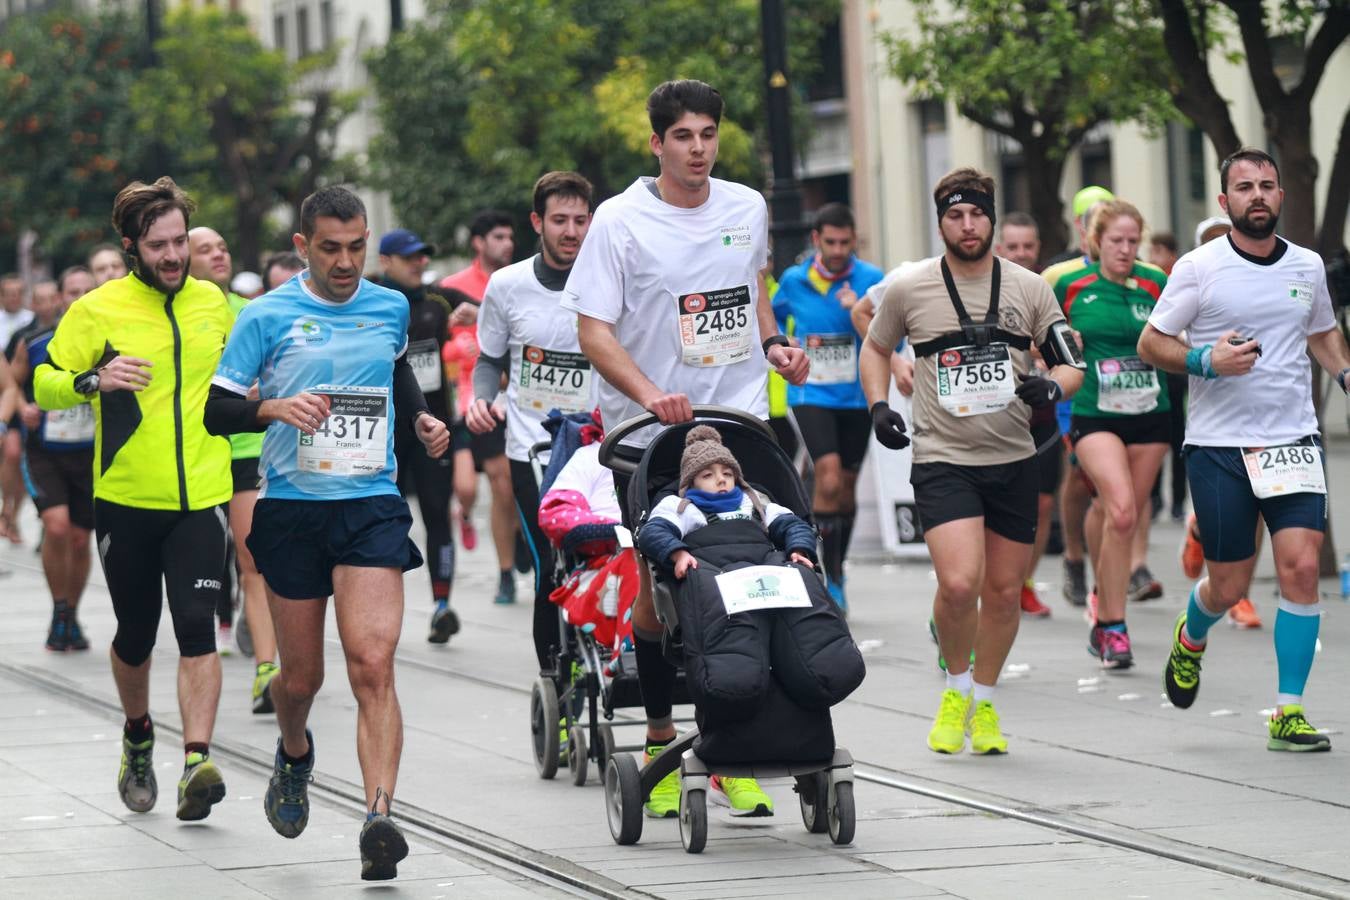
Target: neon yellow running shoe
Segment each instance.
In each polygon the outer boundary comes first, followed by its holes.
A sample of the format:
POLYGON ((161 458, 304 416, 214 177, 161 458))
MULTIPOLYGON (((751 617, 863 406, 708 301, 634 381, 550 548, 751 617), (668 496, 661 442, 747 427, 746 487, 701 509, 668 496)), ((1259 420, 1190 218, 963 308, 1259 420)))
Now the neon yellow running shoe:
POLYGON ((974 704, 974 710, 968 724, 968 728, 971 741, 971 752, 980 755, 994 755, 1007 753, 1007 741, 1001 733, 998 715, 991 701, 981 700, 974 704))
POLYGON ((275 712, 275 706, 271 696, 270 685, 280 668, 273 662, 264 662, 257 665, 255 679, 252 686, 252 713, 257 714, 267 714, 275 712))
MULTIPOLYGON (((666 776, 653 788, 647 801, 644 805, 644 813, 650 818, 678 818, 680 790, 678 767, 666 776)), ((647 744, 644 754, 644 765, 660 754, 665 749, 664 745, 647 744)))
POLYGON ((943 692, 941 704, 934 724, 928 735, 927 743, 930 749, 939 753, 952 754, 961 752, 965 745, 965 724, 970 705, 969 697, 954 689, 949 688, 943 692))
POLYGON ((1269 723, 1268 749, 1276 751, 1308 752, 1329 751, 1331 747, 1330 739, 1315 728, 1305 719, 1302 705, 1291 705, 1278 708, 1269 723))
POLYGON ((194 751, 186 755, 184 773, 178 784, 178 797, 177 818, 186 821, 194 821, 206 818, 209 814, 212 805, 224 799, 226 792, 224 781, 219 770, 208 756, 194 751))
POLYGON ((760 787, 755 779, 713 776, 714 791, 710 796, 716 802, 725 802, 730 808, 730 815, 738 817, 764 817, 773 815, 773 804, 771 799, 760 787))

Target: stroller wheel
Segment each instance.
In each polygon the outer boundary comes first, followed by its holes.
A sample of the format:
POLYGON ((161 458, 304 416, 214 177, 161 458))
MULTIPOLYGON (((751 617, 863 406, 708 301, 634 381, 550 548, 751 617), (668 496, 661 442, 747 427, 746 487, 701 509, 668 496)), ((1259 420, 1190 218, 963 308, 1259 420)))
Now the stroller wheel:
POLYGON ((531 694, 531 722, 532 746, 536 768, 540 777, 544 779, 552 779, 557 772, 560 754, 560 717, 557 691, 552 678, 541 677, 534 684, 531 694))
POLYGON ((597 753, 597 761, 602 777, 605 777, 608 767, 608 760, 615 754, 615 744, 612 726, 607 723, 602 723, 597 726, 599 745, 596 749, 597 753))
POLYGON ((679 826, 682 845, 688 854, 700 854, 706 845, 707 833, 707 815, 706 794, 705 790, 689 790, 681 792, 679 815, 679 826))
POLYGON ((636 760, 628 753, 609 757, 605 780, 606 810, 609 827, 614 841, 620 845, 636 844, 641 835, 643 824, 641 776, 636 760))
POLYGON ((833 803, 829 809, 828 823, 831 840, 835 845, 845 845, 852 842, 856 827, 855 809, 851 782, 838 782, 832 786, 833 803))
POLYGON ((584 726, 575 723, 571 728, 569 734, 568 765, 574 785, 582 786, 586 783, 588 775, 589 759, 584 726))
POLYGON ((810 833, 825 833, 828 829, 828 816, 829 794, 827 776, 822 771, 798 777, 795 788, 799 798, 799 804, 804 825, 810 833))

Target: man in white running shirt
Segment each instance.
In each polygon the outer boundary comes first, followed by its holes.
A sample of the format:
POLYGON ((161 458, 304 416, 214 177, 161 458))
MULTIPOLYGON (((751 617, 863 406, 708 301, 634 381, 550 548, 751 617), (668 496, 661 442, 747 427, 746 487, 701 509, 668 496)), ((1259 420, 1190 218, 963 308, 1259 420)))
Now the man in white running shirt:
MULTIPOLYGON (((720 93, 702 81, 682 80, 660 84, 647 99, 651 150, 661 164, 658 178, 642 177, 621 194, 600 205, 568 283, 563 306, 577 313, 581 348, 602 377, 599 387, 600 408, 606 429, 643 412, 655 414, 663 426, 692 420, 692 403, 717 403, 767 418, 767 371, 772 367, 795 385, 805 382, 809 366, 805 353, 779 334, 762 274, 768 260, 766 203, 758 192, 735 183, 712 178, 723 102, 720 93)), ((648 721, 647 758, 655 756, 676 734, 671 715, 675 670, 661 655, 660 632, 644 571, 644 584, 632 611, 638 671, 648 721)), ((769 815, 773 804, 751 779, 723 778, 722 793, 736 815, 769 815)), ((672 773, 653 790, 645 811, 656 818, 677 816, 679 796, 678 778, 672 773)), ((635 461, 658 428, 654 426, 632 434, 619 450, 635 461)), ((621 501, 626 495, 628 478, 616 472, 616 485, 621 501)))
POLYGON ((1191 376, 1184 453, 1208 574, 1192 589, 1187 608, 1177 619, 1163 681, 1172 704, 1187 709, 1198 694, 1201 661, 1210 627, 1247 594, 1256 562, 1255 528, 1262 515, 1270 533, 1280 592, 1274 635, 1279 683, 1267 747, 1275 751, 1329 751, 1330 739, 1309 724, 1303 713, 1302 696, 1316 650, 1321 612, 1318 588, 1318 566, 1328 510, 1324 462, 1313 403, 1309 353, 1345 387, 1350 370, 1350 353, 1334 319, 1323 262, 1315 252, 1289 243, 1274 234, 1284 198, 1275 161, 1263 151, 1243 148, 1222 161, 1219 203, 1231 219, 1232 231, 1179 259, 1140 339, 1137 351, 1146 363, 1191 376))
POLYGON ((517 511, 528 548, 534 557, 535 585, 533 635, 541 673, 551 669, 551 648, 559 639, 557 607, 548 599, 554 587, 552 552, 538 524, 539 490, 528 459, 532 445, 551 439, 541 423, 553 408, 569 414, 595 408, 595 389, 591 365, 579 348, 575 314, 560 306, 567 280, 590 225, 593 203, 592 184, 576 172, 549 172, 535 183, 531 221, 542 243, 539 254, 496 271, 490 277, 479 314, 477 336, 481 353, 474 369, 475 400, 464 415, 467 426, 476 434, 487 434, 501 421, 506 421, 506 450, 517 511), (505 407, 494 405, 504 372, 508 373, 505 407))

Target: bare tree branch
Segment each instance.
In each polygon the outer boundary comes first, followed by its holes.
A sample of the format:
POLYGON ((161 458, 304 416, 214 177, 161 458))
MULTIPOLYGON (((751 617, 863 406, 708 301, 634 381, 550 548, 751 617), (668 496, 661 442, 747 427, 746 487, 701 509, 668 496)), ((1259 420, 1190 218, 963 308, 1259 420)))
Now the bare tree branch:
POLYGON ((1241 146, 1226 100, 1216 89, 1207 61, 1207 48, 1203 40, 1197 39, 1186 0, 1158 0, 1164 26, 1164 41, 1168 54, 1176 68, 1179 82, 1174 93, 1174 101, 1180 111, 1205 132, 1221 158, 1241 146))

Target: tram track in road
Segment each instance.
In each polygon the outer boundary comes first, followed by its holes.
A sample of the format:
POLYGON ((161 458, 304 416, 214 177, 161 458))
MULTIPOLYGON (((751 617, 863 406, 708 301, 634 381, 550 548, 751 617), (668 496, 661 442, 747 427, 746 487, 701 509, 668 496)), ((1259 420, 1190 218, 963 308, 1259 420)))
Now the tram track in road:
MULTIPOLYGON (((966 788, 938 780, 912 776, 891 767, 855 758, 855 779, 873 785, 942 802, 1136 852, 1332 900, 1350 899, 1350 880, 1217 848, 1204 846, 1113 823, 1072 811, 1045 808, 1030 802, 966 788)), ((528 687, 463 671, 400 653, 397 663, 426 672, 465 680, 528 698, 528 687)), ((1091 751, 1084 751, 1027 738, 1030 742, 1178 774, 1197 775, 1190 772, 1091 751)), ((866 701, 845 701, 859 703, 874 711, 904 716, 906 712, 866 701)), ((1288 799, 1305 799, 1299 795, 1268 788, 1254 788, 1270 795, 1288 799)), ((1230 780, 1212 776, 1213 781, 1230 785, 1230 780)), ((1327 805, 1344 808, 1344 804, 1320 800, 1327 805)), ((641 720, 618 713, 615 718, 641 720)))
MULTIPOLYGON (((564 894, 608 900, 641 900, 655 896, 629 887, 569 861, 513 842, 503 837, 401 800, 397 819, 409 836, 427 843, 495 876, 514 880, 523 879, 564 894)), ((121 719, 121 707, 111 699, 91 695, 80 686, 54 675, 0 660, 0 674, 98 714, 121 719)), ((309 785, 312 799, 338 811, 364 817, 366 805, 362 785, 326 774, 309 785)), ((273 758, 255 749, 216 736, 212 741, 212 754, 241 765, 267 778, 273 771, 273 758)), ((182 739, 181 729, 157 720, 156 729, 182 739)))
MULTIPOLYGON (((910 775, 891 766, 856 759, 855 778, 879 788, 928 799, 1108 845, 1318 897, 1350 899, 1350 880, 1261 858, 1192 843, 1110 822, 1076 811, 1045 807, 1026 799, 1008 797, 939 780, 910 775)), ((575 894, 608 897, 649 897, 582 866, 534 850, 468 824, 401 802, 399 818, 409 824, 412 835, 489 870, 511 874, 575 894)), ((103 714, 121 715, 115 700, 86 695, 81 688, 47 672, 0 662, 0 672, 103 714)), ((399 666, 528 698, 530 686, 465 670, 402 650, 396 655, 399 666)), ((345 811, 364 811, 361 785, 325 777, 313 787, 316 798, 345 811)), ((271 774, 272 758, 252 749, 216 739, 216 751, 265 774, 271 774)), ((1126 758, 1022 737, 1024 741, 1084 755, 1209 780, 1209 776, 1126 758)), ((848 700, 879 714, 912 716, 903 710, 863 700, 848 700)), ((1269 787, 1250 786, 1252 790, 1283 799, 1309 799, 1269 787)), ((616 719, 638 723, 641 717, 620 712, 616 719)), ((481 622, 466 624, 505 632, 511 630, 481 622)), ((1341 809, 1345 804, 1318 801, 1341 809)), ((335 636, 326 641, 339 646, 335 636)))

